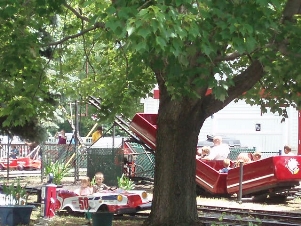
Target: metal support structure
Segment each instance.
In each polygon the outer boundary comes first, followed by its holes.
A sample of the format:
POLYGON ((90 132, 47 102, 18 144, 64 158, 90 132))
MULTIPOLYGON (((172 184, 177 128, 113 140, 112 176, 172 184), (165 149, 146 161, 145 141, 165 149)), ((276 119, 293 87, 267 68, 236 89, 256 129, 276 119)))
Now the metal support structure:
POLYGON ((7 137, 8 141, 7 150, 7 181, 9 181, 9 170, 10 172, 9 165, 9 155, 10 143, 9 134, 7 137))
POLYGON ((301 155, 301 109, 298 113, 298 155, 301 155))
POLYGON ((240 162, 239 165, 240 169, 239 174, 239 188, 238 201, 237 199, 238 203, 242 203, 242 190, 243 174, 243 162, 240 162))
POLYGON ((74 137, 75 145, 74 149, 75 147, 75 169, 74 174, 75 172, 74 178, 75 182, 79 180, 79 156, 78 149, 79 145, 79 140, 77 135, 79 134, 79 119, 78 121, 79 114, 78 103, 79 102, 75 101, 75 128, 74 132, 75 136, 74 137))
POLYGON ((112 142, 112 147, 114 150, 115 146, 115 122, 113 126, 112 137, 113 137, 112 142))

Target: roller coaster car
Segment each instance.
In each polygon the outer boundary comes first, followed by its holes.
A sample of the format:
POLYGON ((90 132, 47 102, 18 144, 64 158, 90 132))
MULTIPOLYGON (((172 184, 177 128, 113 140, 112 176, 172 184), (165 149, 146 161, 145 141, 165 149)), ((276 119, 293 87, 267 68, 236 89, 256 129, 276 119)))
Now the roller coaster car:
POLYGON ((89 209, 89 212, 101 212, 106 211, 110 212, 114 214, 134 214, 140 211, 147 210, 151 208, 151 202, 148 198, 148 194, 142 190, 134 190, 126 191, 121 189, 117 189, 114 191, 108 191, 104 190, 103 192, 95 193, 91 195, 85 196, 80 196, 76 194, 72 191, 62 189, 57 191, 56 210, 66 210, 69 212, 87 212, 89 209))
MULTIPOLYGON (((242 195, 246 196, 267 194, 269 195, 288 194, 291 189, 299 185, 301 178, 301 173, 300 169, 301 161, 301 156, 274 156, 249 163, 243 166, 242 191, 242 195)), ((199 187, 204 191, 214 195, 231 195, 239 192, 240 168, 238 167, 230 169, 228 173, 219 173, 219 169, 223 168, 222 161, 216 160, 211 160, 213 161, 196 159, 196 181, 199 187)))
POLYGON ((156 140, 157 122, 158 114, 154 114, 136 113, 130 124, 130 130, 146 144, 153 150, 155 151, 156 149, 156 140))
MULTIPOLYGON (((301 180, 301 172, 299 168, 301 164, 301 156, 273 156, 253 162, 247 164, 243 166, 242 193, 245 197, 250 196, 256 196, 266 194, 270 196, 288 194, 292 188, 298 186, 301 180)), ((228 173, 219 173, 219 170, 223 168, 223 164, 222 161, 212 160, 213 161, 196 159, 196 182, 198 186, 198 190, 203 193, 220 196, 230 196, 239 192, 240 168, 236 168, 230 169, 228 173)), ((132 120, 130 124, 130 130, 145 143, 154 150, 156 150, 156 146, 157 114, 153 114, 137 113, 132 120)), ((240 145, 240 141, 227 139, 229 144, 232 142, 234 146, 240 145)), ((209 136, 208 136, 208 142, 214 138, 209 136)))
POLYGON ((19 157, 21 158, 13 159, 9 159, 9 164, 7 164, 7 159, 2 159, 0 162, 0 170, 4 170, 8 168, 9 166, 9 169, 18 170, 36 170, 41 169, 41 161, 39 160, 34 160, 29 157, 19 157))

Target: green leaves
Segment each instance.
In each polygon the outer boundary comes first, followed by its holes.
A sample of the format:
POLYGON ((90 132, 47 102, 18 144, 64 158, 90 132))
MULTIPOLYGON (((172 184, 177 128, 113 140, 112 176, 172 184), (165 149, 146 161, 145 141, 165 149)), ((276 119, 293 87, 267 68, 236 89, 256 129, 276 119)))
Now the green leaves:
MULTIPOLYGON (((44 170, 45 176, 46 176, 50 174, 51 172, 53 175, 53 183, 57 185, 59 185, 62 183, 62 179, 67 176, 71 168, 71 166, 59 160, 55 162, 50 162, 45 165, 45 172, 44 170)), ((60 150, 58 151, 62 151, 64 150, 60 150)))
POLYGON ((123 174, 122 175, 121 177, 117 177, 118 187, 118 188, 126 190, 131 190, 135 188, 135 186, 134 182, 123 174))
POLYGON ((27 203, 28 195, 29 195, 26 190, 26 188, 21 186, 20 180, 18 177, 18 179, 14 181, 10 184, 9 185, 4 183, 3 186, 3 192, 6 196, 6 198, 5 203, 8 205, 26 205, 27 203))
POLYGON ((12 6, 8 5, 10 6, 5 7, 1 10, 1 14, 0 14, 1 16, 4 20, 9 18, 11 17, 18 12, 18 9, 16 7, 12 6))
MULTIPOLYGON (((235 85, 235 77, 246 69, 253 60, 260 59, 266 68, 267 74, 263 82, 266 87, 272 86, 287 90, 297 90, 298 85, 287 82, 291 88, 286 88, 282 81, 286 74, 299 81, 295 68, 296 58, 289 56, 283 56, 277 49, 283 40, 290 40, 286 52, 300 53, 300 21, 297 19, 295 24, 283 26, 279 23, 284 5, 284 1, 253 1, 242 4, 242 1, 202 1, 195 5, 188 1, 177 0, 168 2, 118 1, 113 4, 109 1, 94 0, 69 2, 62 12, 64 0, 52 1, 39 0, 35 1, 2 0, 0 4, 1 8, 0 18, 2 26, 0 28, 0 101, 3 106, 0 110, 0 116, 5 119, 1 124, 7 128, 17 125, 24 125, 34 118, 38 121, 43 118, 51 117, 52 112, 56 107, 56 100, 72 101, 92 95, 102 98, 103 107, 101 115, 106 119, 113 118, 115 113, 126 112, 131 115, 139 104, 139 99, 146 96, 158 80, 163 81, 171 96, 186 96, 192 98, 203 98, 199 90, 211 87, 216 98, 222 100, 228 99, 228 90, 235 85), (50 46, 54 51, 51 60, 39 55, 39 51, 47 49, 49 43, 62 40, 60 44, 50 46), (60 26, 53 26, 50 20, 54 14, 59 15, 60 26), (96 23, 105 24, 105 28, 90 30, 96 23), (47 42, 40 34, 48 32, 47 42), (78 35, 81 31, 85 35, 78 35)), ((293 95, 289 92, 293 99, 298 99, 293 95)))
POLYGON ((159 37, 156 37, 156 44, 158 44, 163 51, 167 45, 166 46, 166 41, 161 37, 157 36, 159 37))

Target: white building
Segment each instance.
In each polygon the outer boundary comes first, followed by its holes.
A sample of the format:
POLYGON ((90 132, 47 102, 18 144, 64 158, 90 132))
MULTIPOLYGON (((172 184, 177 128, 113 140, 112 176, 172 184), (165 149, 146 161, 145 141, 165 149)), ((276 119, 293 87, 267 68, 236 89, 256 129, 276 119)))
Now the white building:
MULTIPOLYGON (((223 109, 215 114, 211 117, 207 118, 199 134, 199 140, 206 140, 208 134, 221 134, 238 139, 241 141, 242 146, 251 147, 256 147, 258 150, 266 152, 273 152, 282 150, 284 145, 290 145, 293 151, 297 152, 300 139, 298 136, 299 120, 298 122, 299 113, 297 110, 291 107, 287 109, 289 118, 284 121, 286 122, 281 122, 282 117, 276 114, 270 112, 263 114, 261 113, 260 106, 251 106, 242 101, 236 103, 232 102, 223 109)), ((156 89, 154 92, 154 98, 150 97, 142 100, 144 104, 144 113, 158 113, 159 102, 158 98, 159 94, 156 89)))

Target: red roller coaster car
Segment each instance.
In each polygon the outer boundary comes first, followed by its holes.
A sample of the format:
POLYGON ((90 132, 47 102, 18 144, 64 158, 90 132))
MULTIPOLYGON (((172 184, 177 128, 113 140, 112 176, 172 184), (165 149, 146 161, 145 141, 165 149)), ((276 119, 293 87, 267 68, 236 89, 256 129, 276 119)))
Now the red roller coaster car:
MULTIPOLYGON (((274 196, 284 196, 290 194, 292 189, 300 184, 301 178, 301 172, 300 168, 301 164, 301 156, 273 156, 249 163, 243 166, 242 191, 242 195, 247 196, 261 196, 265 195, 274 196)), ((228 173, 220 173, 219 170, 223 168, 222 161, 216 160, 202 160, 196 159, 196 182, 200 192, 221 196, 229 196, 239 192, 240 180, 240 167, 230 169, 228 173)), ((130 125, 130 129, 146 144, 155 151, 156 149, 157 114, 151 114, 137 113, 134 117, 130 125)))

